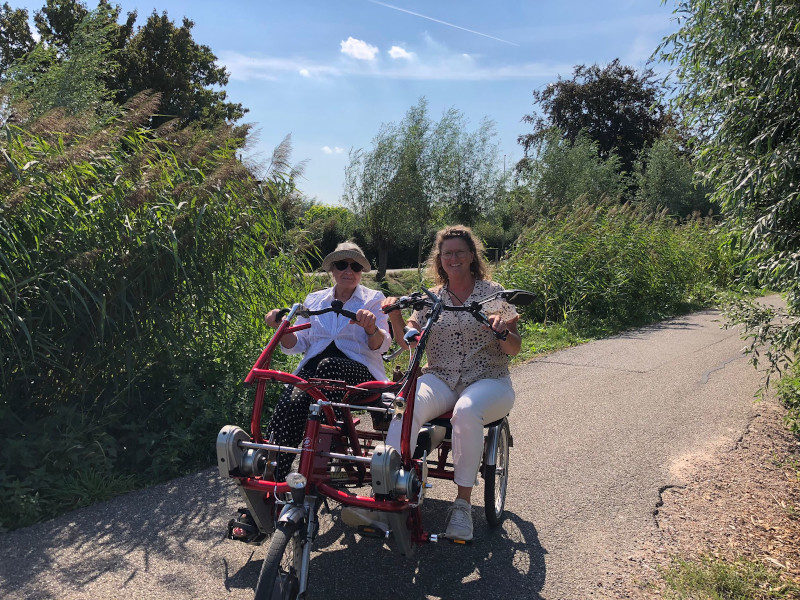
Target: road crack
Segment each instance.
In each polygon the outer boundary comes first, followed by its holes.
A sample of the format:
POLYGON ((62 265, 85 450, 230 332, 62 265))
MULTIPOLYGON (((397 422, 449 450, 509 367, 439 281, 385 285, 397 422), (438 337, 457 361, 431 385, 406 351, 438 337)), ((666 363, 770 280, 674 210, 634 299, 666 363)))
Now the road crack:
POLYGON ((687 485, 670 484, 659 487, 658 494, 658 499, 652 512, 655 524, 657 529, 660 529, 660 525, 658 519, 659 509, 663 506, 664 502, 663 494, 666 490, 673 489, 685 489, 687 485))

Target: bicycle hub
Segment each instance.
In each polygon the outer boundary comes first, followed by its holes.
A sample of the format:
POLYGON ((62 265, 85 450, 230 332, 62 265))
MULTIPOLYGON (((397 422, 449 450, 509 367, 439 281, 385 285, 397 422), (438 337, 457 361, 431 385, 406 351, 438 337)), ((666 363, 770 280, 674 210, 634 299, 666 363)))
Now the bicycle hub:
POLYGON ((372 487, 375 493, 387 495, 404 496, 410 499, 415 498, 419 493, 421 486, 414 470, 406 471, 401 467, 401 455, 392 447, 387 445, 379 444, 375 447, 371 460, 372 487))

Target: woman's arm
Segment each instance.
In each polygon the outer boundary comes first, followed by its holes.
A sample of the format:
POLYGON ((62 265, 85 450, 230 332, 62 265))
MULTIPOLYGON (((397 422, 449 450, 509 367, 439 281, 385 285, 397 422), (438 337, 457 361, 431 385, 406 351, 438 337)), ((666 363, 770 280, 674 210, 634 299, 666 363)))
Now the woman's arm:
MULTIPOLYGON (((265 317, 266 324, 272 328, 277 329, 280 324, 280 322, 277 317, 281 309, 272 309, 265 317)), ((293 348, 297 343, 297 336, 293 333, 287 333, 280 339, 280 345, 287 349, 293 348)))
MULTIPOLYGON (((410 328, 420 328, 416 321, 410 320, 405 324, 400 309, 391 311, 388 315, 396 343, 403 349, 408 349, 409 345, 405 343, 404 336, 404 328, 407 324, 410 328)), ((382 307, 388 306, 397 302, 398 298, 394 297, 387 297, 382 303, 382 307)))
POLYGON ((508 322, 504 321, 500 315, 492 315, 488 317, 493 330, 499 333, 507 330, 508 334, 505 340, 498 340, 501 350, 506 354, 512 356, 517 355, 521 349, 521 336, 518 331, 518 325, 519 315, 508 322))
POLYGON ((359 309, 356 313, 357 319, 353 322, 363 328, 367 336, 367 344, 369 349, 374 351, 380 349, 384 342, 388 338, 388 333, 381 329, 378 325, 376 315, 368 309, 359 309))

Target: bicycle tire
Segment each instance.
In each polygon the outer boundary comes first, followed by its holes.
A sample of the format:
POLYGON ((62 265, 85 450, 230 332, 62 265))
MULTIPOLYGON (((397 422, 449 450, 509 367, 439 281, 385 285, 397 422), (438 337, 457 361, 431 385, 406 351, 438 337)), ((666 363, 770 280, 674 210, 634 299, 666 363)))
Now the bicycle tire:
POLYGON ((278 524, 272 536, 267 554, 264 560, 256 587, 254 600, 295 600, 299 591, 299 572, 301 559, 301 551, 298 532, 304 526, 304 522, 285 521, 278 524))
POLYGON ((484 502, 486 519, 490 526, 496 527, 503 521, 505 500, 509 473, 508 468, 510 441, 510 432, 508 422, 504 419, 501 424, 494 459, 494 467, 484 464, 484 502))

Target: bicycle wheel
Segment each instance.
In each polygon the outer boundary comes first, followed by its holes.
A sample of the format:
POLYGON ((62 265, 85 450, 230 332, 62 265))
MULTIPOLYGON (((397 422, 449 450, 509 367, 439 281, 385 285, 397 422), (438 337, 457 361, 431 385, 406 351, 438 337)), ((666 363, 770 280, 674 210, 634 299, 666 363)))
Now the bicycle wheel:
POLYGON ((306 524, 288 521, 279 523, 272 536, 268 552, 264 560, 258 581, 255 590, 255 600, 295 600, 299 592, 299 584, 300 568, 302 560, 302 548, 299 531, 306 524))
POLYGON ((494 466, 484 464, 484 496, 485 512, 488 523, 492 526, 497 526, 502 522, 508 479, 508 465, 510 441, 510 432, 508 422, 504 419, 500 425, 498 440, 494 455, 494 466))

